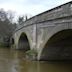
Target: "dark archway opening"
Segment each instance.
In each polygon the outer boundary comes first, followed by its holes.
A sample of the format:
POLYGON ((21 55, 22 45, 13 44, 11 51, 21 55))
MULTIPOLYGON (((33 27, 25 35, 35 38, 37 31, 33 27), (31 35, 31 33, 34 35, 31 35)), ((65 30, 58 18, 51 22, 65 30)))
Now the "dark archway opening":
POLYGON ((11 38, 10 43, 11 48, 16 48, 14 47, 15 41, 14 43, 14 38, 11 38))
POLYGON ((67 29, 69 30, 63 30, 57 33, 50 38, 46 44, 43 50, 41 57, 42 60, 72 60, 72 29, 67 29))
POLYGON ((13 45, 14 43, 14 39, 12 38, 11 44, 13 45))
POLYGON ((24 49, 24 51, 30 50, 30 48, 29 44, 28 39, 25 33, 22 33, 19 39, 18 45, 18 49, 24 49))

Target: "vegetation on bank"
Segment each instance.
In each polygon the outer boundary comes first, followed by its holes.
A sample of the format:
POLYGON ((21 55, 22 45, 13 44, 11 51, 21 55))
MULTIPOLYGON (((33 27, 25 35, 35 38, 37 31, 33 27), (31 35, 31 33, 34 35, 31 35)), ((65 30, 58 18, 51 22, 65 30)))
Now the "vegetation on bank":
POLYGON ((10 45, 7 43, 0 43, 0 48, 6 48, 7 46, 7 49, 10 45))
POLYGON ((4 47, 4 44, 2 43, 0 43, 0 47, 4 47))
POLYGON ((33 60, 37 60, 37 50, 36 52, 33 48, 33 50, 28 50, 26 53, 26 59, 33 60))
POLYGON ((23 24, 24 21, 27 20, 27 15, 26 16, 25 15, 22 16, 22 15, 21 16, 18 16, 17 21, 15 17, 15 13, 13 11, 10 10, 6 11, 2 8, 0 9, 0 43, 1 43, 0 46, 6 46, 4 44, 8 43, 7 45, 10 43, 10 38, 12 37, 13 32, 14 32, 17 26, 17 25, 23 24), (1 42, 2 42, 2 43, 1 42))

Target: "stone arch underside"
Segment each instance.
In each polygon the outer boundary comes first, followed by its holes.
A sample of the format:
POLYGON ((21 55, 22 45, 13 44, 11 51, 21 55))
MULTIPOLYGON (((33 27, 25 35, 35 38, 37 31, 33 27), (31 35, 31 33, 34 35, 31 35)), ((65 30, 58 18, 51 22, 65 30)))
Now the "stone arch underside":
POLYGON ((21 33, 21 34, 18 41, 18 49, 23 49, 25 51, 30 50, 30 47, 27 35, 25 33, 21 33))
POLYGON ((64 27, 63 26, 58 26, 58 27, 62 27, 62 28, 59 28, 59 29, 57 28, 56 30, 58 29, 58 31, 57 32, 55 32, 55 34, 51 35, 51 36, 46 43, 43 49, 42 49, 41 56, 40 56, 40 60, 72 60, 72 28, 71 27, 69 28, 69 25, 66 26, 64 27), (59 29, 61 29, 59 30, 59 29), (68 27, 67 27, 68 26, 68 27), (63 29, 64 28, 64 29, 63 29))
POLYGON ((72 59, 72 30, 65 30, 61 31, 52 36, 48 41, 45 46, 43 50, 42 57, 43 59, 48 60, 67 60, 72 59))

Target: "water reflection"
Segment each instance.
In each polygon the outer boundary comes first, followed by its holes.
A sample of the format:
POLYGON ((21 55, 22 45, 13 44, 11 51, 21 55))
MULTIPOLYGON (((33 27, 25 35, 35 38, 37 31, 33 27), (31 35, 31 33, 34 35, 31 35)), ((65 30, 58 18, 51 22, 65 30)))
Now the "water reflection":
POLYGON ((33 61, 25 60, 24 55, 24 51, 12 50, 8 49, 0 48, 0 72, 72 72, 72 65, 70 61, 70 63, 64 62, 66 63, 62 62, 48 62, 40 61, 42 62, 37 61, 33 61))

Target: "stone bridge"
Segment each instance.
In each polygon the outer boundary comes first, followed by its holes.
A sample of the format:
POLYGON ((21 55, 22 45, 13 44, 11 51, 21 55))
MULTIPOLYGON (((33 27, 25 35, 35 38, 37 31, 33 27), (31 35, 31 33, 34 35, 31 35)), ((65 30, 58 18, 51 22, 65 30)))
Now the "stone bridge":
POLYGON ((17 27, 11 39, 12 43, 12 46, 15 46, 16 49, 24 49, 25 51, 30 50, 36 50, 37 52, 37 60, 68 60, 72 59, 72 2, 67 2, 69 3, 64 4, 49 10, 33 17, 27 20, 23 23, 17 26, 17 27))

